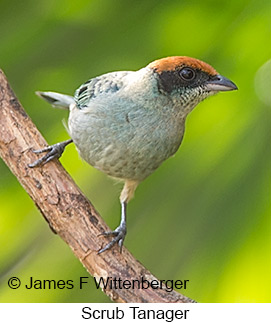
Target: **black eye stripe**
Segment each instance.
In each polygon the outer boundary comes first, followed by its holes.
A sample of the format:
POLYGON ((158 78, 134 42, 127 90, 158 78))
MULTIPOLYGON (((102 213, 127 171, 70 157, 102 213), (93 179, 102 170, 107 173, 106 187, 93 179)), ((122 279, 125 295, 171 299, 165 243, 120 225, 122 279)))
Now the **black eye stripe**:
POLYGON ((164 71, 161 73, 157 73, 158 79, 159 79, 158 88, 160 92, 170 94, 174 91, 178 92, 178 93, 186 91, 187 89, 196 88, 205 84, 206 81, 210 79, 210 75, 204 71, 188 66, 183 66, 179 68, 178 67, 174 70, 168 71, 164 71))
POLYGON ((195 69, 193 69, 189 67, 186 67, 182 68, 179 72, 179 76, 185 81, 191 81, 195 78, 196 74, 194 70, 195 69))

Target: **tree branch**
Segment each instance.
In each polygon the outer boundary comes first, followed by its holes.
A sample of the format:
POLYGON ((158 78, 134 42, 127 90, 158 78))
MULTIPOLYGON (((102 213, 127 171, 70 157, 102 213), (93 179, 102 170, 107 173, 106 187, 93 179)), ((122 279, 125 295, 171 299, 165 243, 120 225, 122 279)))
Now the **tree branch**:
MULTIPOLYGON (((110 230, 92 205, 81 192, 72 179, 62 166, 59 161, 53 161, 43 166, 32 169, 26 166, 38 157, 32 152, 32 148, 42 148, 46 146, 46 142, 24 110, 11 89, 2 71, 0 69, 0 155, 39 209, 53 231, 59 235, 70 247, 75 255, 81 262, 92 276, 99 278, 115 277, 130 281, 142 278, 149 281, 157 279, 146 269, 124 247, 121 255, 116 247, 100 255, 96 254, 102 243, 106 244, 106 238, 97 236, 103 232, 110 230)), ((107 288, 103 291, 114 301, 121 302, 193 302, 192 300, 174 291, 168 292, 164 289, 111 289, 107 288)))

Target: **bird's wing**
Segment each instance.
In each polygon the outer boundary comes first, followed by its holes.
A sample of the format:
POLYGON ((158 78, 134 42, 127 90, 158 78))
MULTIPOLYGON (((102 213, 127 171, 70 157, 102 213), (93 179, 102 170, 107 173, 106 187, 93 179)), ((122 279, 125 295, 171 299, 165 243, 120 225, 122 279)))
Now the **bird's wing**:
POLYGON ((105 74, 89 80, 80 86, 75 92, 74 99, 78 108, 82 109, 88 106, 91 100, 93 100, 106 93, 114 93, 119 91, 123 87, 124 83, 124 79, 130 72, 122 71, 124 72, 113 72, 105 74))

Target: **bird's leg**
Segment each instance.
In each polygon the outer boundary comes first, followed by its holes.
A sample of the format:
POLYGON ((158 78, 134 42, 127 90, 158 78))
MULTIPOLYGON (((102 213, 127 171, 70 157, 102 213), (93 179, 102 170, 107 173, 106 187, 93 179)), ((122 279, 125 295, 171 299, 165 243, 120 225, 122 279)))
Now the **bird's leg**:
POLYGON ((130 200, 133 196, 137 186, 138 186, 139 182, 134 180, 126 180, 122 191, 120 196, 121 208, 121 220, 120 224, 114 231, 110 232, 105 232, 100 235, 108 236, 112 236, 114 237, 111 242, 108 243, 105 247, 100 249, 97 254, 99 254, 107 250, 108 250, 117 243, 119 243, 118 244, 120 248, 120 252, 122 251, 122 247, 126 234, 127 229, 126 228, 126 217, 127 205, 130 200))
POLYGON ((60 158, 65 149, 65 147, 69 144, 73 142, 73 141, 74 140, 71 139, 58 143, 55 144, 42 149, 37 150, 33 150, 34 153, 39 154, 45 152, 47 152, 47 154, 42 157, 38 159, 34 162, 28 165, 31 168, 38 166, 43 165, 56 158, 60 158))
POLYGON ((120 253, 122 250, 123 243, 126 235, 127 230, 126 225, 126 218, 127 202, 121 202, 121 218, 120 225, 113 231, 105 232, 100 235, 108 236, 112 236, 114 237, 111 242, 110 242, 103 248, 98 251, 98 255, 99 254, 109 249, 114 245, 115 245, 117 242, 120 248, 120 253))

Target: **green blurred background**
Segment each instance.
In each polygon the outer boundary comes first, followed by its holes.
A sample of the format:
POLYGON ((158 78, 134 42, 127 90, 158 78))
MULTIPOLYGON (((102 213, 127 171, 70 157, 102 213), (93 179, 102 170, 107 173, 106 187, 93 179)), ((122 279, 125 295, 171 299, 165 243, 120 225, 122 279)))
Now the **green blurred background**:
MULTIPOLYGON (((220 94, 201 103, 188 118, 183 144, 175 157, 167 161, 137 188, 136 197, 129 205, 128 220, 128 235, 124 244, 142 263, 160 279, 190 279, 186 295, 200 302, 271 302, 271 219, 270 215, 271 183, 271 98, 270 94, 271 82, 271 2, 251 0, 222 1, 176 0, 161 1, 153 0, 136 1, 128 0, 38 0, 1 0, 0 5, 0 66, 5 72, 19 100, 50 144, 69 138, 61 121, 68 118, 66 111, 53 109, 33 94, 37 90, 51 90, 71 94, 82 83, 91 77, 114 70, 137 70, 155 59, 172 55, 186 55, 204 60, 238 85, 239 91, 220 94)), ((7 286, 8 277, 17 276, 25 283, 31 275, 36 279, 75 280, 88 274, 61 239, 53 234, 33 203, 4 163, 0 161, 0 302, 109 302, 108 298, 92 284, 89 288, 66 290, 10 290, 7 286)), ((88 165, 80 159, 74 147, 69 146, 61 159, 62 163, 110 226, 114 228, 118 225, 120 209, 118 198, 121 186, 88 165)))

